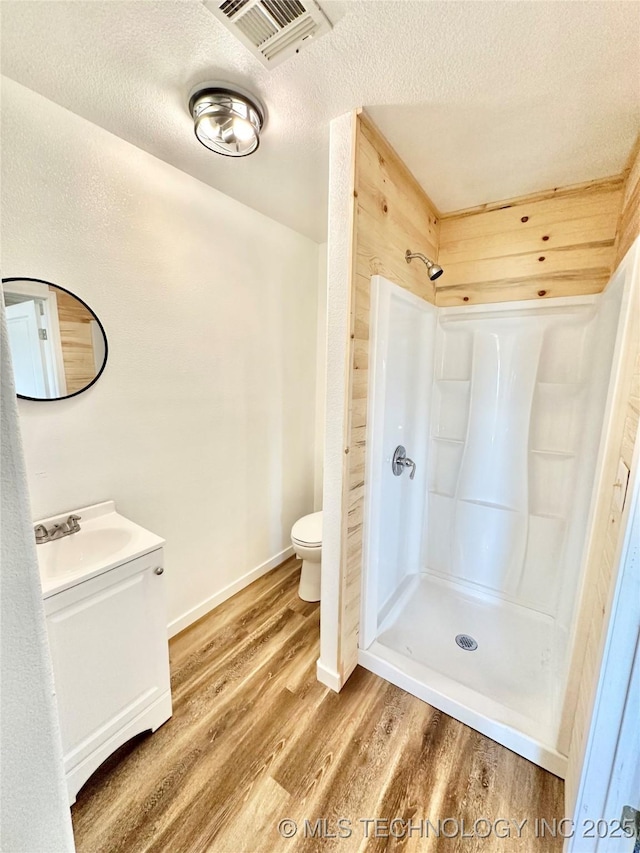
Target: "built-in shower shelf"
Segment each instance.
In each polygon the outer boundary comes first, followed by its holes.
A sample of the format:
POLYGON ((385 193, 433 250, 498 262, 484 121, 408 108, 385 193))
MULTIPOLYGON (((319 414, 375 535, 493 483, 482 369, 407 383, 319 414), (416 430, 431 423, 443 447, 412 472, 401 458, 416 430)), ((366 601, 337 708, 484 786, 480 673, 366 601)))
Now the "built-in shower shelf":
MULTIPOLYGON (((565 523, 565 516, 555 513, 547 513, 538 511, 528 513, 530 518, 539 518, 547 520, 553 520, 565 523)), ((508 507, 493 503, 474 500, 465 500, 464 502, 499 510, 519 513, 520 511, 508 507)), ((455 495, 439 490, 429 488, 428 493, 429 495, 457 502, 459 499, 455 495)), ((428 571, 434 571, 430 567, 428 571)))
POLYGON ((534 513, 530 513, 530 518, 539 518, 547 520, 553 520, 565 523, 566 519, 563 515, 551 513, 536 512, 534 513))
POLYGON ((570 459, 575 458, 576 454, 574 452, 554 450, 530 449, 530 453, 539 455, 543 456, 554 457, 565 459, 570 459))
POLYGON ((493 503, 490 501, 482 501, 470 500, 467 498, 458 498, 454 495, 434 489, 429 489, 429 495, 436 495, 440 498, 447 498, 450 500, 455 500, 459 503, 473 504, 475 506, 484 506, 490 509, 498 509, 502 512, 519 512, 521 511, 509 506, 503 506, 503 504, 493 503))
POLYGON ((450 437, 439 435, 432 435, 431 438, 432 440, 440 442, 445 442, 450 444, 463 445, 465 443, 464 439, 448 438, 450 437))
POLYGON ((578 381, 564 382, 552 382, 544 380, 546 381, 539 381, 535 384, 541 388, 561 390, 565 392, 573 390, 579 390, 583 387, 583 383, 578 381))
POLYGON ((494 502, 485 501, 474 499, 457 498, 461 502, 493 509, 499 510, 504 512, 521 513, 521 510, 494 502))
POLYGON ((429 495, 435 496, 451 500, 455 498, 455 494, 445 492, 445 491, 430 488, 428 491, 429 495))
POLYGON ((471 380, 470 378, 453 378, 439 377, 435 379, 439 383, 449 383, 457 385, 464 384, 470 384, 471 380))

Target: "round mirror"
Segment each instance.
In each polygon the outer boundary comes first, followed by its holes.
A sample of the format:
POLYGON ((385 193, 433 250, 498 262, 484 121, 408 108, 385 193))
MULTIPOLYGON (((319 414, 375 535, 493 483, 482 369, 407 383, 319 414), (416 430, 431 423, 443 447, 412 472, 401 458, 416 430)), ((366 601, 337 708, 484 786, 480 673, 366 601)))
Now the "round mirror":
POLYGON ((43 280, 30 278, 6 278, 2 280, 7 319, 9 341, 12 357, 16 388, 19 397, 32 400, 56 400, 75 396, 95 383, 106 366, 108 350, 106 335, 99 319, 83 301, 66 289, 43 280))

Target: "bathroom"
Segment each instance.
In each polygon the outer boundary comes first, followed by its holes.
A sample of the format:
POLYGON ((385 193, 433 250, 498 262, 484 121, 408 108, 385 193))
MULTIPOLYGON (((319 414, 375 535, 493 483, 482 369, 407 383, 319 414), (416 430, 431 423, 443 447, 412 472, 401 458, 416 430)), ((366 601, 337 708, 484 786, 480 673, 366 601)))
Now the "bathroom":
MULTIPOLYGON (((613 821, 621 815, 589 805, 589 749, 596 756, 599 687, 620 620, 613 618, 632 519, 637 421, 637 179, 638 6, 626 3, 415 3, 319 2, 328 27, 270 69, 212 12, 215 2, 10 2, 2 2, 2 279, 50 283, 86 303, 107 340, 101 373, 85 392, 59 400, 18 399, 16 418, 25 461, 3 431, 3 522, 26 541, 3 540, 3 656, 34 676, 4 690, 3 724, 3 762, 16 776, 3 783, 3 850, 70 850, 73 838, 37 558, 75 539, 33 545, 33 527, 113 500, 118 514, 162 540, 162 570, 171 679, 171 716, 152 734, 135 733, 102 759, 78 790, 71 811, 77 849, 281 850, 305 847, 303 820, 327 819, 325 843, 347 850, 363 845, 363 819, 404 818, 419 796, 416 819, 529 819, 532 829, 513 850, 562 850, 563 838, 534 839, 534 820, 588 815, 613 821), (551 554, 532 594, 550 592, 556 563, 562 564, 566 679, 554 694, 553 743, 463 701, 454 672, 446 686, 372 659, 380 615, 367 608, 377 564, 393 559, 409 594, 437 520, 422 528, 431 494, 455 495, 456 456, 469 416, 469 398, 456 397, 475 370, 434 376, 439 335, 455 336, 455 323, 518 322, 558 332, 566 349, 540 351, 541 370, 557 358, 532 408, 536 432, 590 445, 584 452, 548 444, 529 447, 539 504, 557 497, 575 516, 572 558, 551 554), (196 139, 189 96, 208 80, 221 80, 259 101, 264 127, 257 152, 243 158, 220 157, 196 139), (386 351, 383 303, 400 290, 417 300, 406 310, 424 332, 403 331, 386 351), (397 357, 407 379, 387 410, 375 367, 397 357), (550 453, 578 453, 574 472, 540 479, 550 453), (404 408, 408 421, 390 447, 378 416, 404 408), (390 455, 400 444, 416 465, 393 477, 390 455), (453 435, 433 418, 448 393, 453 435), (352 838, 329 840, 339 817, 351 820, 352 838), (284 818, 301 827, 295 840, 277 834, 284 818), (564 385, 557 377, 585 364, 585 375, 564 385), (592 337, 575 335, 574 303, 592 337), (586 407, 561 420, 570 394, 586 407), (301 559, 305 559, 310 590, 299 589, 301 559), (593 574, 601 549, 610 571, 593 574)), ((460 659, 477 673, 486 644, 461 618, 450 630, 478 641, 478 650, 459 649, 460 659)), ((531 680, 524 665, 506 685, 522 699, 531 680)), ((519 631, 531 637, 525 620, 504 643, 515 654, 519 631)), ((590 839, 572 839, 566 849, 588 853, 590 839)), ((495 834, 476 849, 507 849, 495 834)), ((609 837, 596 849, 633 849, 609 837)), ((433 583, 446 583, 446 570, 431 567, 433 583)), ((529 529, 529 540, 545 542, 551 534, 529 529)), ((482 689, 498 689, 490 673, 482 689)))

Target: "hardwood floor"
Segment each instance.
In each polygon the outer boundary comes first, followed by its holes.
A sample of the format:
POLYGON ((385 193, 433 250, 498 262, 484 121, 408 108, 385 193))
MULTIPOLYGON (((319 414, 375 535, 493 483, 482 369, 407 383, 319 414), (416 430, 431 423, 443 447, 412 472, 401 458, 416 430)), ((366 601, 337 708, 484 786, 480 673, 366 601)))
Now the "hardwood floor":
MULTIPOLYGON (((200 853, 296 853, 321 849, 342 852, 392 850, 448 851, 560 852, 563 839, 536 837, 535 819, 561 819, 563 782, 453 719, 359 667, 339 695, 316 682, 319 608, 296 597, 300 562, 292 559, 248 587, 170 642, 174 715, 156 734, 142 736, 125 745, 98 770, 81 791, 72 812, 78 853, 200 853), (511 838, 477 838, 489 829, 482 819, 527 822, 518 840, 515 825, 510 823, 511 838), (286 818, 296 821, 299 830, 292 839, 280 836, 277 823, 286 818), (388 823, 363 823, 371 818, 388 823)), ((504 834, 506 822, 496 826, 504 834)))

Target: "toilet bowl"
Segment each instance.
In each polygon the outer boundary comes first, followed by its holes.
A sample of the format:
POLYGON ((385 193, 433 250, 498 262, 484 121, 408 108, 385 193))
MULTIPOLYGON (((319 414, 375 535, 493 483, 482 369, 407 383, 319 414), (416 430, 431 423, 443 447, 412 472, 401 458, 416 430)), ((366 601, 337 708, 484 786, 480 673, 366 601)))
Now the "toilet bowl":
POLYGON ((300 518, 292 527, 291 536, 292 545, 298 558, 303 560, 298 594, 301 599, 310 602, 320 601, 321 556, 322 548, 322 510, 300 518))

